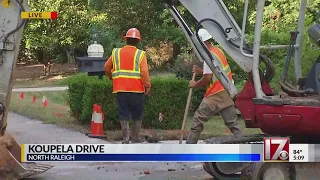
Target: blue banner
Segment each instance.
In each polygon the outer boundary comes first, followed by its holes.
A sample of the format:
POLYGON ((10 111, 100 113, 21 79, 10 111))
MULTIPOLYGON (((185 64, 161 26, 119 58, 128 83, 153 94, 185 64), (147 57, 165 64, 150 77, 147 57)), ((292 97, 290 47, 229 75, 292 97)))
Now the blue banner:
POLYGON ((35 161, 83 161, 118 162, 152 162, 150 161, 157 162, 257 162, 261 161, 260 154, 27 154, 26 160, 30 162, 35 161))

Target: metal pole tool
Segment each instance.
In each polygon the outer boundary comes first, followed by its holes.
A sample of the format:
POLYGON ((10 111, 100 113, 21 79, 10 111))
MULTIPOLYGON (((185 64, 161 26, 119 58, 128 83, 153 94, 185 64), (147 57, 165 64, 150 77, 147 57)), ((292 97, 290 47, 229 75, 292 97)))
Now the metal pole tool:
MULTIPOLYGON (((182 143, 184 132, 186 121, 186 120, 188 116, 189 109, 191 101, 192 91, 194 89, 190 88, 189 91, 189 93, 186 106, 185 110, 184 117, 180 133, 180 137, 179 144, 183 144, 182 143)), ((196 74, 197 73, 193 73, 192 80, 195 80, 196 74)))

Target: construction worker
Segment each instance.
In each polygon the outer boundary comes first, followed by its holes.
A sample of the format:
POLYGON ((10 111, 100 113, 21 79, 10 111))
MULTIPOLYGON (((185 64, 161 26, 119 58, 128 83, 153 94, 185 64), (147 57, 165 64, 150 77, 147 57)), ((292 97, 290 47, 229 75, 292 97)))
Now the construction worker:
MULTIPOLYGON (((201 103, 195 113, 193 117, 191 130, 188 135, 186 143, 189 144, 197 144, 200 135, 203 130, 203 123, 208 121, 211 118, 217 113, 220 113, 226 125, 231 131, 235 135, 240 135, 242 134, 239 123, 237 121, 237 116, 235 107, 233 101, 222 85, 215 76, 207 64, 204 61, 203 65, 203 69, 195 65, 193 68, 193 73, 196 73, 196 75, 203 75, 201 79, 198 81, 191 80, 189 83, 190 88, 196 88, 209 85, 206 91, 203 99, 201 103)), ((218 48, 211 44, 210 39, 213 37, 204 29, 200 29, 198 33, 201 39, 209 50, 212 53, 216 55, 221 64, 223 69, 232 81, 232 74, 226 58, 221 49, 218 48)))
POLYGON ((121 48, 117 48, 113 49, 112 54, 105 64, 105 70, 106 74, 110 80, 113 80, 113 93, 116 93, 116 100, 117 102, 119 119, 123 136, 123 144, 128 144, 130 140, 129 135, 129 121, 131 118, 134 122, 132 131, 131 142, 134 143, 140 143, 141 141, 139 137, 141 126, 144 107, 144 94, 150 97, 151 90, 151 86, 145 50, 144 52, 136 47, 141 40, 140 32, 135 28, 129 29, 124 37, 127 45, 121 48))

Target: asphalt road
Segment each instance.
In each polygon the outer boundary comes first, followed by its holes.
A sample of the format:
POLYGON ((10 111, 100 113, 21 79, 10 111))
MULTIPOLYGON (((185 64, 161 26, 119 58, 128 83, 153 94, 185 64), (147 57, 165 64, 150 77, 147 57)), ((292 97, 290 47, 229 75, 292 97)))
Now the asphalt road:
MULTIPOLYGON (((71 180, 85 180, 89 179, 100 180, 106 180, 110 179, 125 180, 129 179, 136 180, 149 180, 176 179, 174 180, 200 179, 205 180, 212 179, 207 173, 203 171, 200 163, 49 163, 55 166, 46 172, 28 179, 29 180, 56 180, 60 179, 71 180), (145 174, 145 170, 149 170, 150 174, 145 174)), ((19 144, 36 143, 89 143, 93 144, 96 143, 109 143, 102 140, 89 138, 83 134, 71 130, 60 128, 54 125, 44 124, 40 121, 27 118, 13 113, 9 113, 8 124, 8 133, 15 137, 15 138, 19 144)))

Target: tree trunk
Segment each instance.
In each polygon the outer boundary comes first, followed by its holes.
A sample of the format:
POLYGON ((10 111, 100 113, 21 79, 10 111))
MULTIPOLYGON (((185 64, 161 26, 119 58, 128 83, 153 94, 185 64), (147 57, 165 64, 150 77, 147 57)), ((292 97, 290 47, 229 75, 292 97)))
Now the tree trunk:
POLYGON ((51 74, 51 68, 52 64, 50 60, 48 63, 48 76, 52 75, 51 74))
POLYGON ((46 77, 51 74, 50 69, 50 61, 47 59, 49 59, 48 55, 45 54, 47 53, 42 50, 37 50, 36 52, 37 54, 38 59, 39 57, 39 63, 40 61, 43 65, 44 71, 44 76, 46 77))
POLYGON ((174 43, 172 49, 173 50, 172 53, 172 58, 168 61, 171 66, 172 64, 173 66, 174 62, 178 56, 181 52, 181 48, 180 44, 174 43))
POLYGON ((73 57, 74 51, 73 47, 72 49, 68 50, 69 49, 65 49, 65 50, 67 57, 68 64, 69 68, 73 67, 75 64, 75 58, 73 57))
POLYGON ((49 61, 46 63, 44 63, 44 71, 45 77, 52 75, 51 74, 51 62, 49 61))
POLYGON ((44 75, 46 78, 47 74, 47 65, 45 64, 43 64, 44 71, 44 75))

